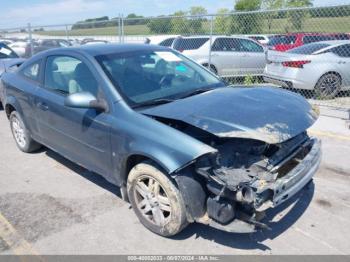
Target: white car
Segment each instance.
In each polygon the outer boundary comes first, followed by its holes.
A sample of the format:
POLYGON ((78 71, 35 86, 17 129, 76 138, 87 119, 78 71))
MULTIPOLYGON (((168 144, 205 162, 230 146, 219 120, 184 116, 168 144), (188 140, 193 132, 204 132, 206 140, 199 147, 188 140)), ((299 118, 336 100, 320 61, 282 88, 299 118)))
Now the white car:
POLYGON ((254 40, 242 37, 222 36, 213 36, 210 42, 210 36, 195 36, 193 37, 180 37, 175 40, 172 47, 176 50, 191 58, 198 63, 206 67, 210 64, 210 70, 222 77, 233 77, 251 75, 262 75, 266 62, 265 48, 254 40))
POLYGON ((257 35, 248 35, 247 37, 252 39, 264 45, 268 45, 267 44, 269 41, 269 36, 267 35, 255 34, 257 35))
POLYGON ((180 35, 159 35, 155 36, 150 36, 146 38, 144 43, 147 44, 153 44, 167 47, 171 47, 174 41, 180 35))
POLYGON ((326 41, 313 43, 301 46, 284 52, 280 52, 269 50, 267 54, 267 64, 264 73, 264 81, 291 88, 310 90, 315 90, 317 96, 325 98, 331 98, 337 95, 338 91, 350 89, 350 40, 336 40, 334 41, 326 41))
POLYGON ((28 56, 29 53, 30 43, 25 41, 18 41, 11 44, 9 44, 9 46, 17 55, 21 57, 25 57, 28 56))

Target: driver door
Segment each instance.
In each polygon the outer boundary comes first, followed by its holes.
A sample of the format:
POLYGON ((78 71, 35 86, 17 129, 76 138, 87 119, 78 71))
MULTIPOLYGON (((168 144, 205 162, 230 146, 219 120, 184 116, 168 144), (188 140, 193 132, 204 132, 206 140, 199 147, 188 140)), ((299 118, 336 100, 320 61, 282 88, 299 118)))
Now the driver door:
POLYGON ((103 175, 107 174, 111 167, 109 114, 105 112, 99 112, 94 109, 68 108, 64 104, 65 98, 70 94, 77 92, 91 92, 94 96, 103 98, 104 94, 100 88, 95 76, 85 62, 81 59, 75 57, 74 56, 50 56, 46 59, 45 70, 45 80, 44 85, 37 94, 35 103, 38 117, 38 126, 40 135, 44 143, 59 153, 93 171, 103 175))

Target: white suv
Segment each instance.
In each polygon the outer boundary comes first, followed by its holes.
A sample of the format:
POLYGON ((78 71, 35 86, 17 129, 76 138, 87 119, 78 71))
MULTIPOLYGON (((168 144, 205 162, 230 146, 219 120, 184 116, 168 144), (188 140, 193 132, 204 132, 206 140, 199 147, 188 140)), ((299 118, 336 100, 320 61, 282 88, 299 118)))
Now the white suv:
POLYGON ((190 37, 179 37, 175 39, 172 47, 176 50, 191 58, 201 65, 208 67, 209 63, 212 71, 217 74, 224 77, 242 76, 249 75, 262 75, 266 63, 265 52, 265 48, 254 40, 242 37, 222 36, 212 36, 211 41, 210 40, 210 36, 192 36, 190 37), (210 48, 210 42, 211 42, 211 51, 210 48), (211 58, 209 61, 209 54, 211 58))

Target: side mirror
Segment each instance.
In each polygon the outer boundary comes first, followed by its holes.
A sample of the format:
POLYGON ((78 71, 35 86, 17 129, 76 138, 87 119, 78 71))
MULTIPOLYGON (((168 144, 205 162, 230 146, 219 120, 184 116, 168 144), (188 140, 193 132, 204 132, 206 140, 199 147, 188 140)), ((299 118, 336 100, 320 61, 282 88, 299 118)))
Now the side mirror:
POLYGON ((107 111, 108 107, 106 101, 101 99, 98 99, 90 93, 88 92, 77 92, 79 93, 74 93, 67 96, 64 102, 64 105, 68 107, 76 108, 95 109, 99 111, 107 111))

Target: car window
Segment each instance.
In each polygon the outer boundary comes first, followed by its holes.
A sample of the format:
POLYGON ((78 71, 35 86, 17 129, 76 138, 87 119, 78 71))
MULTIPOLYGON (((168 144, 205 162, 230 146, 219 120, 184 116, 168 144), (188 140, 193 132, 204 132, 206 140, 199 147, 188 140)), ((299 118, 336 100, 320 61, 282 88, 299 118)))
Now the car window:
POLYGON ((253 41, 245 39, 239 39, 240 47, 240 51, 245 52, 264 52, 264 51, 263 47, 262 47, 253 41))
POLYGON ((312 54, 322 49, 330 46, 329 44, 323 43, 310 43, 312 44, 308 44, 298 47, 288 50, 287 53, 304 54, 312 54))
POLYGON ((347 44, 343 45, 333 48, 332 51, 334 53, 341 57, 345 57, 349 58, 350 56, 350 44, 347 44))
POLYGON ((264 40, 266 39, 262 36, 250 36, 248 37, 258 41, 264 40))
POLYGON ((316 42, 331 40, 335 40, 336 39, 335 36, 327 35, 307 35, 309 36, 304 36, 303 39, 304 44, 306 44, 316 42))
POLYGON ((49 56, 46 63, 45 76, 45 87, 47 88, 63 94, 70 94, 80 92, 89 92, 97 97, 98 89, 98 84, 96 80, 91 72, 85 63, 78 59, 73 57, 67 56, 49 56))
POLYGON ((0 43, 0 59, 13 58, 18 58, 18 55, 9 47, 5 44, 4 43, 0 43))
POLYGON ((159 45, 161 46, 170 47, 172 44, 175 38, 170 38, 166 39, 160 42, 159 45))
POLYGON ((273 36, 270 38, 269 39, 268 45, 273 46, 281 44, 294 44, 296 41, 296 36, 278 35, 280 36, 273 36))
POLYGON ((217 38, 214 42, 212 46, 212 51, 240 51, 240 44, 237 38, 217 38))
POLYGON ((27 66, 23 69, 22 68, 21 74, 27 78, 28 78, 34 81, 39 81, 39 72, 41 60, 38 61, 27 66))
POLYGON ((117 89, 127 102, 132 106, 137 106, 142 103, 157 99, 175 99, 190 91, 201 89, 211 88, 225 85, 222 81, 196 63, 177 53, 170 51, 163 50, 161 51, 141 51, 122 54, 112 54, 99 56, 95 57, 117 89))
POLYGON ((188 50, 193 50, 198 49, 206 43, 209 39, 210 38, 178 38, 174 40, 174 49, 179 51, 188 50))

